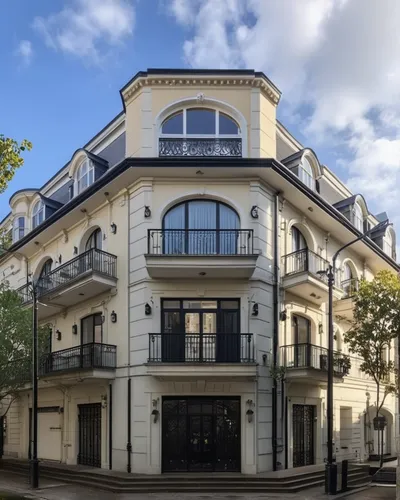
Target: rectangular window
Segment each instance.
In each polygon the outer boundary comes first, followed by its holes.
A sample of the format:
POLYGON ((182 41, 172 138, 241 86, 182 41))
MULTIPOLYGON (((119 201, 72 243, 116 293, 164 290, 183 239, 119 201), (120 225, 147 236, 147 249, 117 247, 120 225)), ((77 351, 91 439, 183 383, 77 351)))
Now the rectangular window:
POLYGON ((19 240, 24 237, 25 233, 25 218, 23 217, 18 217, 14 220, 13 227, 13 242, 15 242, 19 240))
POLYGON ((81 344, 98 343, 102 343, 102 326, 103 322, 101 312, 93 315, 86 317, 81 320, 81 344))

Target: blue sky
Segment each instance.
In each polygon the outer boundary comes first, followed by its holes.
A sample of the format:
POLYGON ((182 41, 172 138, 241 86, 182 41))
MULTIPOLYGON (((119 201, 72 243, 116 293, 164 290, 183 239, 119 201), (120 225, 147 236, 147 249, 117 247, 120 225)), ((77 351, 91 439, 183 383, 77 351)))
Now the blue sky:
POLYGON ((396 220, 400 188, 396 187, 400 171, 400 106, 399 37, 395 35, 400 19, 400 2, 386 0, 378 13, 374 0, 192 0, 14 0, 3 4, 0 20, 1 107, 0 116, 0 133, 17 139, 30 139, 35 147, 26 156, 26 162, 0 199, 0 217, 8 213, 8 199, 13 192, 24 187, 39 187, 70 159, 73 152, 85 143, 122 109, 118 90, 138 71, 153 67, 244 67, 264 71, 284 93, 277 113, 285 125, 306 145, 313 147, 320 159, 341 176, 355 192, 363 192, 369 201, 371 211, 387 210, 396 220))

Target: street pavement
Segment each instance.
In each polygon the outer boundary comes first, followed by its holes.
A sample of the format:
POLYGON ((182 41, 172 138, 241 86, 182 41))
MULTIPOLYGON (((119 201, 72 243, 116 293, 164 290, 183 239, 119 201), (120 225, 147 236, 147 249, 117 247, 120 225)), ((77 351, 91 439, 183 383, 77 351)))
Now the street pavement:
MULTIPOLYGON (((21 497, 42 500, 166 500, 265 500, 272 499, 321 500, 328 500, 328 496, 324 495, 321 488, 314 489, 294 494, 264 494, 253 493, 236 495, 232 493, 223 494, 197 493, 176 493, 122 494, 118 494, 71 484, 43 479, 38 490, 34 491, 29 488, 26 478, 9 472, 0 472, 0 500, 2 499, 1 493, 12 493, 21 497)), ((345 497, 350 500, 395 500, 397 490, 393 487, 373 487, 345 497)), ((338 496, 329 498, 342 498, 342 494, 338 496)))

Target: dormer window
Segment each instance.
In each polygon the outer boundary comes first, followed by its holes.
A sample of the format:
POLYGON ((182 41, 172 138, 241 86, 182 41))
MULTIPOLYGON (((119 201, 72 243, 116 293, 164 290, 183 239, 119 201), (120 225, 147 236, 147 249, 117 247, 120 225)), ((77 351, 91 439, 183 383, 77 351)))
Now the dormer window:
POLYGON ((359 203, 355 203, 354 208, 354 217, 353 221, 354 225, 359 231, 363 232, 364 228, 364 223, 363 219, 364 219, 363 215, 363 211, 359 203))
POLYGON ((43 201, 42 200, 38 200, 35 204, 32 211, 32 228, 34 229, 44 221, 44 210, 45 210, 43 201))
POLYGON ((307 158, 303 157, 301 164, 299 166, 299 171, 298 175, 301 181, 305 184, 311 189, 314 190, 315 188, 315 180, 312 166, 311 165, 307 158))
POLYGON ((188 108, 175 113, 164 120, 161 126, 159 142, 159 156, 242 156, 242 147, 240 127, 235 120, 226 114, 217 110, 201 108, 188 108))
POLYGON ((13 222, 13 226, 12 241, 16 242, 25 236, 25 218, 23 217, 16 217, 13 222))
POLYGON ((301 180, 300 181, 313 191, 319 192, 317 180, 322 174, 321 167, 315 154, 312 150, 307 148, 297 152, 281 160, 284 165, 301 180))
POLYGON ((86 158, 80 166, 78 170, 77 178, 78 186, 78 194, 80 193, 88 187, 94 182, 94 167, 93 162, 86 158))

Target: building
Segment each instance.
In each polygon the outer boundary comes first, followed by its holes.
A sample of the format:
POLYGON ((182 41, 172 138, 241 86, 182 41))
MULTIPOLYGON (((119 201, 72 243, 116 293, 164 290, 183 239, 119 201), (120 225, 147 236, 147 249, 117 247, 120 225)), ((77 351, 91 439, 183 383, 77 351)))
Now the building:
MULTIPOLYGON (((322 463, 326 457, 327 324, 327 286, 323 273, 336 250, 385 218, 371 214, 362 194, 353 193, 275 118, 281 93, 263 73, 239 70, 150 70, 139 73, 120 90, 123 111, 82 148, 43 187, 20 190, 10 198, 10 211, 1 225, 12 232, 13 245, 0 261, 2 277, 18 290, 25 308, 32 304, 27 282, 32 275, 39 294, 39 320, 52 326, 50 349, 40 360, 39 403, 39 458, 149 474, 176 471, 237 471, 253 474, 278 468, 322 463)), ((380 269, 396 271, 394 230, 390 226, 384 233, 377 231, 340 254, 334 292, 335 336, 335 444, 337 458, 366 459, 377 450, 378 441, 371 427, 376 385, 358 370, 360 361, 352 357, 349 369, 342 336, 352 318, 352 294, 361 278, 371 279, 380 269)), ((6 416, 5 454, 25 458, 29 456, 31 392, 27 385, 6 416)), ((389 418, 384 442, 386 454, 394 451, 394 398, 389 397, 382 412, 389 418)))

